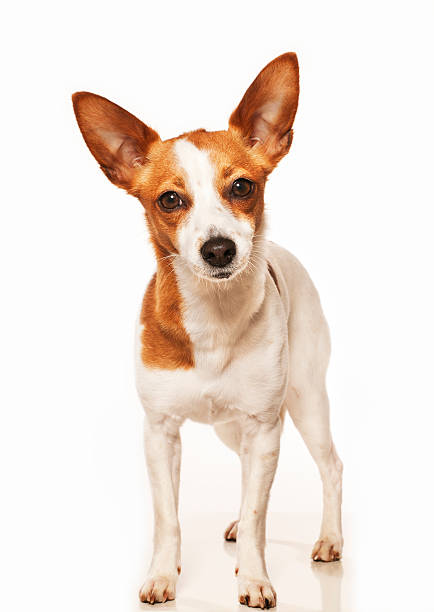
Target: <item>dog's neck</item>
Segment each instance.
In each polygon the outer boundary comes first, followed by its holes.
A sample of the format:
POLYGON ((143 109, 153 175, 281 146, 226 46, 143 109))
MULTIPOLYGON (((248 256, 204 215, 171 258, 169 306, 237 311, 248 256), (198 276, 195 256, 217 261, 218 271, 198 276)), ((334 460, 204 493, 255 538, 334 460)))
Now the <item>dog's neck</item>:
POLYGON ((260 309, 265 297, 265 280, 267 272, 267 264, 263 250, 263 240, 258 240, 253 246, 251 261, 247 267, 233 279, 220 282, 207 281, 196 276, 189 266, 181 258, 175 258, 172 264, 175 272, 179 294, 182 303, 181 308, 183 324, 190 339, 195 356, 195 364, 214 369, 222 369, 230 358, 231 350, 238 342, 254 316, 260 309))

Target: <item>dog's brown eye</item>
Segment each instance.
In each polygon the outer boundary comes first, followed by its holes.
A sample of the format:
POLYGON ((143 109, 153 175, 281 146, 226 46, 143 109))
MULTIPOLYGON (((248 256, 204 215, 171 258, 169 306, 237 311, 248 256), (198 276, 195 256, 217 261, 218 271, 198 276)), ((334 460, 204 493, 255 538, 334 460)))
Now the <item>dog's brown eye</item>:
POLYGON ((169 191, 164 193, 160 196, 159 201, 160 205, 165 209, 172 210, 182 205, 182 200, 176 192, 172 191, 169 191))
POLYGON ((232 185, 232 194, 237 197, 244 197, 250 194, 253 190, 254 184, 250 181, 243 178, 239 178, 234 181, 232 185))

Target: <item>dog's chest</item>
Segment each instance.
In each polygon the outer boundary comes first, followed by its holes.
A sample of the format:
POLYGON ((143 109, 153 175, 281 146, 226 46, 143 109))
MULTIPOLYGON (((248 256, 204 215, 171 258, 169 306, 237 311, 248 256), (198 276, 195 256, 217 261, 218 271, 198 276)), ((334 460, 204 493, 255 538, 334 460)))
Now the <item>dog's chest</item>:
MULTIPOLYGON (((279 411, 286 391, 288 365, 287 346, 287 325, 280 299, 273 285, 267 285, 265 295, 260 296, 262 303, 257 313, 250 318, 240 302, 233 312, 234 317, 219 319, 219 308, 213 312, 205 303, 189 302, 186 310, 185 325, 192 342, 195 366, 187 370, 181 369, 170 370, 145 368, 140 358, 140 345, 137 355, 137 388, 145 409, 182 419, 188 418, 205 423, 216 423, 234 420, 246 414, 255 415, 265 418, 274 418, 279 411)), ((139 340, 142 335, 138 329, 139 340)))

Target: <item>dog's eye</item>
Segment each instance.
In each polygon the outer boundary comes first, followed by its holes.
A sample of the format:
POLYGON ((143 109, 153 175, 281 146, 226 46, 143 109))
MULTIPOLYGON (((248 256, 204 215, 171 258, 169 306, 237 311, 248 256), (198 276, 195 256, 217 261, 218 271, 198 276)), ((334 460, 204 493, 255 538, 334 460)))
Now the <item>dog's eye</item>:
POLYGON ((233 195, 237 197, 245 197, 250 194, 253 190, 254 184, 248 180, 243 178, 239 178, 234 181, 232 185, 232 189, 231 190, 233 195))
POLYGON ((159 199, 159 204, 165 209, 172 210, 182 205, 182 200, 176 192, 172 191, 169 191, 162 194, 159 199))

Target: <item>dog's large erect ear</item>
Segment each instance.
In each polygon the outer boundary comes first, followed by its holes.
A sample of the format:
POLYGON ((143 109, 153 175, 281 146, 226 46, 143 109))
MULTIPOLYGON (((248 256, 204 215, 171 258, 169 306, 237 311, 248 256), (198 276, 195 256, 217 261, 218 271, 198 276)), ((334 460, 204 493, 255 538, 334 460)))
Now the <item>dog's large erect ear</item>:
POLYGON ((146 163, 146 154, 151 143, 159 139, 158 134, 124 109, 105 98, 88 92, 79 92, 72 95, 74 110, 78 124, 85 141, 91 152, 108 178, 116 185, 128 190, 131 186, 131 179, 137 167, 146 163))
POLYGON ((298 105, 299 87, 299 73, 297 57, 295 53, 285 53, 272 61, 262 70, 250 86, 236 109, 232 114, 229 121, 229 127, 239 132, 249 146, 258 147, 274 166, 289 150, 292 138, 292 127, 298 105))

